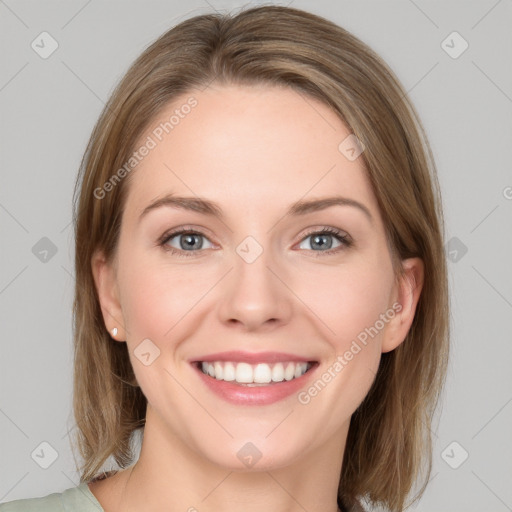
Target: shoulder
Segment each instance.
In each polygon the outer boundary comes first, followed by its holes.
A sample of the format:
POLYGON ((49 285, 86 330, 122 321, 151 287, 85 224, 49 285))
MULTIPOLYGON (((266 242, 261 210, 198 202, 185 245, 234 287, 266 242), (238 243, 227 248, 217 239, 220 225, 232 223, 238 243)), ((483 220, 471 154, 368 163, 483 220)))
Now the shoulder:
POLYGON ((42 497, 22 499, 0 504, 0 512, 104 512, 100 504, 90 490, 86 482, 79 485, 79 486, 67 489, 61 493, 55 493, 42 497))

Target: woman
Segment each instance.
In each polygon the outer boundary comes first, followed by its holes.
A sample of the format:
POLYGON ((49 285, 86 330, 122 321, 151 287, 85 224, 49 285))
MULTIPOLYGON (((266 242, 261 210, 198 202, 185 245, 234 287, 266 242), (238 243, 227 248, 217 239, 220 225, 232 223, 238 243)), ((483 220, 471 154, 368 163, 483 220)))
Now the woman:
POLYGON ((404 510, 414 485, 421 484, 414 501, 421 496, 429 476, 431 460, 430 422, 444 379, 448 355, 447 287, 442 235, 442 215, 434 163, 420 121, 393 73, 366 45, 333 23, 297 9, 272 6, 246 10, 235 16, 207 15, 191 18, 164 34, 137 59, 112 95, 93 132, 82 163, 75 203, 76 265, 74 410, 81 458, 81 485, 60 494, 1 505, 2 512, 25 510, 102 510, 109 512, 140 510, 265 510, 362 511, 363 502, 395 511, 404 510), (131 443, 135 432, 144 433, 140 454, 135 463, 131 443), (106 474, 101 468, 111 456, 120 468, 106 474))

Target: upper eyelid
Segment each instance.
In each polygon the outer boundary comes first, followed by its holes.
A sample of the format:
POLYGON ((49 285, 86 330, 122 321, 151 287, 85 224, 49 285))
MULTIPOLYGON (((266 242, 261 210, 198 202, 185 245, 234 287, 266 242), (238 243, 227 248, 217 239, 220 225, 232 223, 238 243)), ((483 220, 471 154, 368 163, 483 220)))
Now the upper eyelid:
POLYGON ((210 235, 206 234, 209 232, 204 228, 197 228, 186 226, 182 226, 176 228, 167 230, 161 235, 160 239, 163 240, 171 238, 180 235, 190 233, 197 234, 205 237, 210 239, 210 235))

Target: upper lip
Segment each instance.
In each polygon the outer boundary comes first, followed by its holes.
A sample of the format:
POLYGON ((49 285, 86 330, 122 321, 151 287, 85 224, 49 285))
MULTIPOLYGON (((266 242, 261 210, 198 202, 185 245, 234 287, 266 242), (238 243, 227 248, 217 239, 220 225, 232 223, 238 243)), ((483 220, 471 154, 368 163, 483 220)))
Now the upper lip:
POLYGON ((191 359, 191 362, 211 362, 220 361, 241 362, 245 362, 250 364, 265 363, 290 362, 310 362, 315 360, 310 358, 301 356, 295 354, 269 351, 252 353, 243 351, 225 351, 217 353, 210 354, 191 359))

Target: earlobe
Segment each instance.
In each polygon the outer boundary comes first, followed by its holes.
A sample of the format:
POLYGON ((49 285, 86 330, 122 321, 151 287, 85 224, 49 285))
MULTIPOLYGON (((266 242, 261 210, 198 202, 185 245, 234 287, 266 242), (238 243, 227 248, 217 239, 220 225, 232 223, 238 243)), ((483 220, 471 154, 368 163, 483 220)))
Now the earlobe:
POLYGON ((95 284, 106 329, 113 338, 118 341, 125 341, 126 337, 125 333, 124 322, 119 297, 116 275, 112 264, 106 261, 105 257, 101 251, 96 251, 91 260, 91 268, 95 284))
POLYGON ((424 280, 424 266, 423 261, 419 258, 410 258, 402 261, 403 275, 398 279, 396 294, 396 303, 399 307, 393 307, 397 312, 395 316, 391 321, 386 331, 382 345, 382 352, 388 352, 393 350, 401 344, 405 339, 414 319, 424 280))

